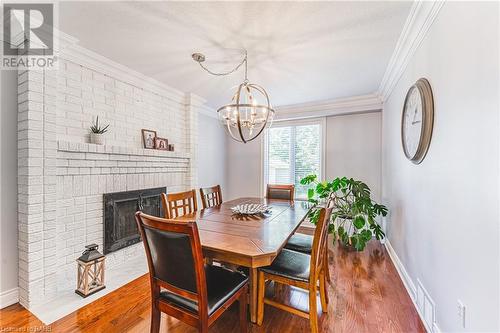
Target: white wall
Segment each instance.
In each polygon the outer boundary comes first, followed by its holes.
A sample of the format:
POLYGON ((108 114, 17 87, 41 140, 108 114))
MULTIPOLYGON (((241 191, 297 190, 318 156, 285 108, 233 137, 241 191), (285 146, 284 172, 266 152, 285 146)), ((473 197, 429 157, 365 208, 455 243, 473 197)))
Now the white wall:
POLYGON ((198 187, 207 187, 220 184, 224 195, 226 190, 226 186, 225 182, 226 176, 226 135, 223 128, 216 119, 200 113, 198 117, 198 154, 197 158, 198 182, 198 187))
POLYGON ((409 63, 383 110, 383 197, 391 211, 388 223, 388 238, 415 285, 420 280, 436 304, 437 324, 443 332, 477 331, 499 331, 499 192, 499 44, 499 3, 447 2, 440 11, 427 36, 409 63), (406 159, 401 148, 400 135, 401 110, 407 89, 420 77, 426 77, 432 86, 435 102, 435 118, 432 142, 426 158, 420 165, 414 165, 406 159), (462 328, 457 313, 457 298, 466 305, 466 329, 462 328))
MULTIPOLYGON (((381 151, 381 117, 380 112, 327 117, 326 126, 325 169, 326 177, 331 178, 339 176, 346 176, 360 179, 366 182, 372 188, 375 200, 380 199, 381 151)), ((262 142, 260 137, 254 142, 242 144, 228 138, 227 163, 227 185, 228 199, 245 196, 261 196, 262 182, 262 172, 261 149, 262 142)))
POLYGON ((358 179, 366 183, 372 189, 372 198, 380 202, 381 184, 381 112, 374 112, 372 113, 327 117, 326 128, 326 154, 325 173, 326 179, 331 179, 344 176, 358 179))
POLYGON ((1 79, 1 90, 0 97, 1 101, 0 122, 0 142, 1 148, 0 167, 0 226, 1 258, 0 281, 0 293, 2 300, 1 307, 5 301, 11 304, 12 295, 17 298, 17 292, 7 293, 11 290, 17 288, 18 284, 18 262, 17 239, 17 129, 17 71, 0 71, 1 79))
POLYGON ((227 171, 226 182, 227 194, 226 196, 228 200, 240 197, 258 197, 262 196, 262 187, 261 172, 262 164, 261 157, 262 135, 253 141, 245 144, 237 142, 228 137, 227 142, 227 171))

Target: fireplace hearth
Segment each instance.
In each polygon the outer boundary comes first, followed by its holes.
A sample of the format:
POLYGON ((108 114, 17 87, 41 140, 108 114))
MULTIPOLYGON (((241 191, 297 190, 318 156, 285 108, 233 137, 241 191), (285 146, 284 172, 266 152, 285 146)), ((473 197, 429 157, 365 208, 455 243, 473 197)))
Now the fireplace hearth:
POLYGON ((161 193, 166 193, 166 187, 148 189, 104 194, 104 255, 137 243, 141 241, 135 220, 135 212, 140 210, 147 214, 162 217, 163 215, 163 210, 161 202, 161 193))

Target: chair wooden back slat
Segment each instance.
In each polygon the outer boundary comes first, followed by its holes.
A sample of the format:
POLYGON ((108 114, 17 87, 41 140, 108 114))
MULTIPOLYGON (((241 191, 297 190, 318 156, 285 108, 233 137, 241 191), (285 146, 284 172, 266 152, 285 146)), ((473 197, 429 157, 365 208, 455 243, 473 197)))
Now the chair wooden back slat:
POLYGON ((169 194, 162 193, 162 201, 163 207, 165 214, 165 218, 170 219, 174 219, 180 216, 196 212, 197 210, 197 205, 196 192, 194 189, 189 191, 177 193, 173 193, 169 194))
POLYGON ((292 184, 268 184, 266 193, 267 191, 266 197, 269 199, 279 199, 293 201, 294 199, 295 186, 292 184))
POLYGON ((320 208, 319 217, 318 222, 316 226, 314 235, 311 255, 310 268, 310 281, 316 281, 319 274, 324 263, 324 257, 326 254, 328 243, 328 229, 331 216, 332 212, 332 208, 328 202, 326 208, 320 208))
POLYGON ((204 209, 220 205, 223 201, 222 200, 221 188, 219 184, 215 186, 206 188, 200 188, 200 195, 202 203, 204 209))
POLYGON ((150 280, 153 297, 158 297, 161 287, 170 292, 197 302, 199 318, 208 318, 208 309, 206 279, 202 249, 196 221, 179 221, 164 219, 137 212, 136 220, 145 248, 150 274, 150 280), (180 244, 180 240, 187 241, 189 248, 181 246, 174 256, 165 250, 180 244), (186 282, 181 279, 176 279, 172 276, 178 276, 184 279, 190 279, 190 272, 193 276, 195 288, 186 287, 186 282), (172 243, 172 247, 168 248, 168 242, 172 243))

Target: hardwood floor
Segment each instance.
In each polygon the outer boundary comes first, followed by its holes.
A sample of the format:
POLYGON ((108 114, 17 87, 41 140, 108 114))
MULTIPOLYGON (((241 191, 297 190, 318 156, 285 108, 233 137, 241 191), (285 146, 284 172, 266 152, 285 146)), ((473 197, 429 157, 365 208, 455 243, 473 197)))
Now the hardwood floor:
MULTIPOLYGON (((329 287, 330 300, 328 314, 322 314, 318 304, 320 331, 329 333, 344 332, 362 333, 367 332, 425 332, 423 325, 384 247, 373 240, 362 253, 351 252, 339 247, 330 255, 330 268, 333 286, 329 287)), ((149 281, 146 275, 109 294, 48 326, 44 326, 35 316, 18 304, 0 310, 0 332, 149 332, 150 316, 150 297, 149 281)), ((273 332, 286 333, 309 332, 309 321, 266 305, 263 325, 259 327, 249 323, 249 332, 273 332)), ((236 304, 223 314, 211 328, 210 332, 238 332, 238 310, 236 304)), ((308 293, 294 288, 283 287, 275 297, 281 298, 290 304, 306 310, 308 305, 308 293)), ((193 328, 163 314, 161 332, 197 332, 193 328)), ((267 289, 270 294, 274 289, 269 285, 267 289)))

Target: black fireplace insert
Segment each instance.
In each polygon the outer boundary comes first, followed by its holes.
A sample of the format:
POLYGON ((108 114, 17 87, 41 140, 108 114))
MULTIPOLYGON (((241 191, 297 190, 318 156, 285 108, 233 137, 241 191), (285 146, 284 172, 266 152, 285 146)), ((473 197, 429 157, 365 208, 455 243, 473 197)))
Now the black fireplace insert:
POLYGON ((161 201, 161 193, 166 193, 166 187, 148 189, 104 194, 104 255, 132 245, 141 241, 139 232, 136 224, 134 215, 136 211, 140 210, 147 214, 160 217, 164 217, 161 201))

